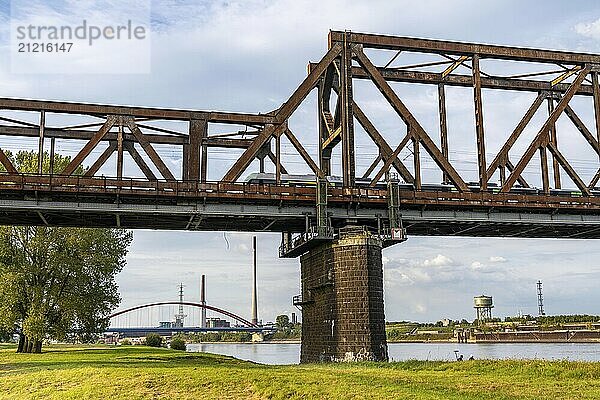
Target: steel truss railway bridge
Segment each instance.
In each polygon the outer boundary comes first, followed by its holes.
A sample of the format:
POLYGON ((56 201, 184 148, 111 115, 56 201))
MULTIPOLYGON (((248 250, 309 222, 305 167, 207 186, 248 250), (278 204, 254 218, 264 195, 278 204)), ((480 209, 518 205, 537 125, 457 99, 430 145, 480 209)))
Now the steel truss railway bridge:
POLYGON ((136 107, 0 98, 0 148, 3 138, 37 140, 39 145, 38 172, 31 174, 19 173, 8 156, 0 150, 0 161, 6 172, 0 175, 0 224, 200 230, 274 231, 283 233, 281 256, 302 256, 302 296, 298 303, 303 309, 303 332, 302 361, 364 357, 374 359, 387 359, 383 313, 381 247, 405 240, 405 234, 412 235, 578 238, 600 238, 600 88, 598 82, 600 55, 334 31, 330 33, 328 51, 319 62, 309 64, 308 75, 279 109, 259 114, 136 107), (476 151, 477 181, 472 183, 451 157, 446 94, 449 87, 466 87, 472 92, 476 151), (483 98, 490 90, 499 93, 531 92, 535 97, 491 160, 486 149, 483 98), (429 85, 438 92, 439 131, 428 132, 393 87, 396 83, 429 85), (362 108, 354 87, 360 79, 372 82, 389 107, 390 116, 403 121, 393 141, 386 137, 362 108), (299 132, 293 132, 288 122, 312 91, 317 91, 318 154, 311 155, 299 132), (591 173, 586 172, 568 156, 556 122, 561 116, 575 127, 588 151, 594 154, 591 173), (289 142, 315 178, 313 184, 289 184, 282 146, 289 142), (241 149, 241 154, 219 179, 207 179, 211 152, 214 148, 241 149), (356 171, 356 141, 360 133, 377 147, 377 155, 366 171, 356 171), (63 170, 56 170, 53 164, 56 143, 80 143, 80 149, 63 170), (183 160, 181 171, 173 171, 156 150, 160 145, 177 149, 183 160), (245 182, 243 176, 256 159, 261 173, 273 169, 272 182, 245 182), (578 98, 594 105, 588 112, 594 116, 591 128, 585 123, 572 101, 578 98), (142 178, 124 177, 123 164, 126 156, 141 170, 142 178), (114 177, 99 176, 98 172, 114 153, 117 159, 114 177), (46 123, 58 116, 81 119, 71 125, 46 123), (423 171, 427 159, 440 171, 434 179, 423 171), (531 138, 524 133, 542 113, 543 119, 531 138), (403 56, 427 56, 427 61, 405 64, 403 56), (213 133, 212 126, 231 125, 231 133, 213 133), (341 184, 329 182, 336 168, 341 169, 341 184), (334 165, 334 151, 341 152, 341 166, 334 165), (49 171, 42 169, 44 152, 49 159, 49 171), (183 124, 185 129, 166 128, 167 123, 183 124), (34 114, 36 123, 19 116, 34 114), (531 182, 532 169, 541 182, 531 182), (389 54, 384 62, 377 54, 389 54))

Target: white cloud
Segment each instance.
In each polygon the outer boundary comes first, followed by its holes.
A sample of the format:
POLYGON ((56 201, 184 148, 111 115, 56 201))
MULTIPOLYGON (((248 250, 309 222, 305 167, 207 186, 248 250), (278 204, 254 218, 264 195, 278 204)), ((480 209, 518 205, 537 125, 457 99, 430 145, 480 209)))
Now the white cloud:
POLYGON ((575 32, 582 36, 598 40, 600 40, 600 18, 592 22, 584 22, 576 24, 574 28, 575 32))
POLYGON ((486 266, 482 264, 482 263, 478 261, 475 261, 471 263, 470 268, 473 270, 479 270, 484 268, 486 266))
POLYGON ((424 304, 420 303, 416 303, 418 304, 413 305, 413 311, 418 314, 424 314, 427 312, 427 308, 424 304))
MULTIPOLYGON (((582 37, 599 39, 600 20, 576 26, 552 24, 561 43, 546 40, 549 7, 531 16, 537 5, 519 4, 524 11, 516 16, 513 11, 516 1, 486 2, 474 7, 472 2, 419 2, 408 9, 400 2, 295 1, 291 0, 260 1, 186 2, 168 0, 153 3, 153 17, 157 30, 153 34, 152 74, 136 76, 105 75, 91 76, 18 76, 7 73, 8 60, 0 58, 0 88, 2 96, 155 106, 255 112, 265 112, 279 106, 306 76, 306 61, 321 58, 327 46, 326 36, 329 28, 458 40, 577 49, 582 37)), ((452 313, 455 320, 472 314, 472 296, 485 292, 494 295, 498 316, 527 308, 538 278, 544 280, 545 292, 556 313, 571 311, 592 313, 599 300, 594 284, 598 281, 600 252, 596 242, 412 237, 407 243, 384 250, 386 310, 389 319, 416 319, 434 321, 452 313), (589 287, 590 297, 585 306, 576 295, 589 287), (512 270, 504 258, 493 254, 510 254, 510 264, 520 265, 512 270), (576 272, 591 272, 596 274, 575 279, 576 272)), ((119 277, 124 305, 176 297, 178 282, 186 283, 186 297, 197 298, 199 275, 207 273, 209 302, 248 316, 251 275, 251 233, 227 233, 228 245, 222 233, 195 233, 137 231, 128 264, 119 277)), ((259 314, 267 319, 294 310, 289 298, 299 290, 299 261, 277 259, 278 235, 259 234, 259 314)), ((448 88, 447 96, 451 157, 464 163, 462 173, 476 173, 471 89, 448 88)), ((532 100, 526 94, 513 100, 497 99, 486 90, 484 100, 488 148, 493 152, 510 132, 532 100)), ((372 118, 375 125, 396 140, 405 128, 374 87, 369 95, 358 100, 372 118)), ((421 92, 398 85, 399 96, 415 110, 417 118, 436 140, 438 125, 434 92, 421 92)), ((230 149, 214 155, 219 161, 209 165, 209 177, 235 155, 230 149)), ((311 129, 297 129, 300 141, 317 140, 311 129)), ((581 11, 561 10, 560 20, 573 20, 581 11)), ((7 37, 8 18, 3 18, 0 35, 7 37)), ((357 152, 357 162, 371 163, 362 152, 357 152)), ((563 139, 561 146, 568 147, 572 141, 563 139)), ((0 43, 0 52, 6 51, 7 43, 0 43)), ((581 118, 593 121, 593 113, 581 118)), ((307 116, 315 115, 311 104, 307 116)), ((83 6, 89 2, 67 2, 83 6)), ((169 159, 175 169, 180 165, 169 159)), ((441 175, 435 168, 435 180, 441 175)))
POLYGON ((423 266, 428 267, 440 267, 452 265, 454 264, 454 261, 450 258, 444 255, 440 254, 439 254, 431 259, 427 259, 423 262, 423 266))
POLYGON ((250 249, 248 245, 244 243, 241 243, 236 246, 236 251, 238 252, 245 253, 249 252, 250 249))

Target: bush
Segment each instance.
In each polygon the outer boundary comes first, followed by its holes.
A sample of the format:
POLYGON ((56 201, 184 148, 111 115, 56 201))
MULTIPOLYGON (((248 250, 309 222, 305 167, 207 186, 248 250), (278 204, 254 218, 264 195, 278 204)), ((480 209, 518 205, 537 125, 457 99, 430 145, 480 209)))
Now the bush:
POLYGON ((174 338, 173 340, 172 338, 170 345, 171 349, 176 350, 181 350, 185 351, 186 349, 186 344, 184 340, 180 338, 174 338))
POLYGON ((128 339, 124 339, 119 343, 124 346, 128 346, 132 344, 130 340, 128 339))
POLYGON ((162 338, 159 334, 155 333, 150 333, 146 335, 145 341, 145 345, 152 347, 161 347, 162 345, 162 338))

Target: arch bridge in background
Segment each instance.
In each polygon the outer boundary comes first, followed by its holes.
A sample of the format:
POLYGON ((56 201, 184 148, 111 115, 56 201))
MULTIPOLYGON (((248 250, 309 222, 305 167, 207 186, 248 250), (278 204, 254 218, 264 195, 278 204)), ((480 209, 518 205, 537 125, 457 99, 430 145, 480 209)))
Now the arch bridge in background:
POLYGON ((151 303, 140 305, 122 310, 114 313, 109 316, 110 319, 127 313, 141 309, 159 306, 168 305, 184 305, 214 311, 221 314, 234 319, 239 322, 245 325, 249 328, 261 328, 261 327, 235 314, 223 309, 217 307, 199 303, 192 302, 166 301, 162 302, 151 303))

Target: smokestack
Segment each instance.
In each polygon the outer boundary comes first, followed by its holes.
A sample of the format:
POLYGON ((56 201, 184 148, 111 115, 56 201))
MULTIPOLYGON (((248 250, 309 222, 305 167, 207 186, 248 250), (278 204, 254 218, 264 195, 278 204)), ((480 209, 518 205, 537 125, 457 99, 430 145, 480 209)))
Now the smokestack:
POLYGON ((256 235, 253 238, 253 278, 252 301, 252 316, 251 323, 258 325, 257 306, 257 260, 256 239, 256 235))
MULTIPOLYGON (((203 306, 207 305, 206 304, 205 295, 205 275, 203 274, 201 278, 201 290, 200 301, 203 306)), ((201 310, 201 328, 206 328, 206 308, 203 307, 201 310)))

